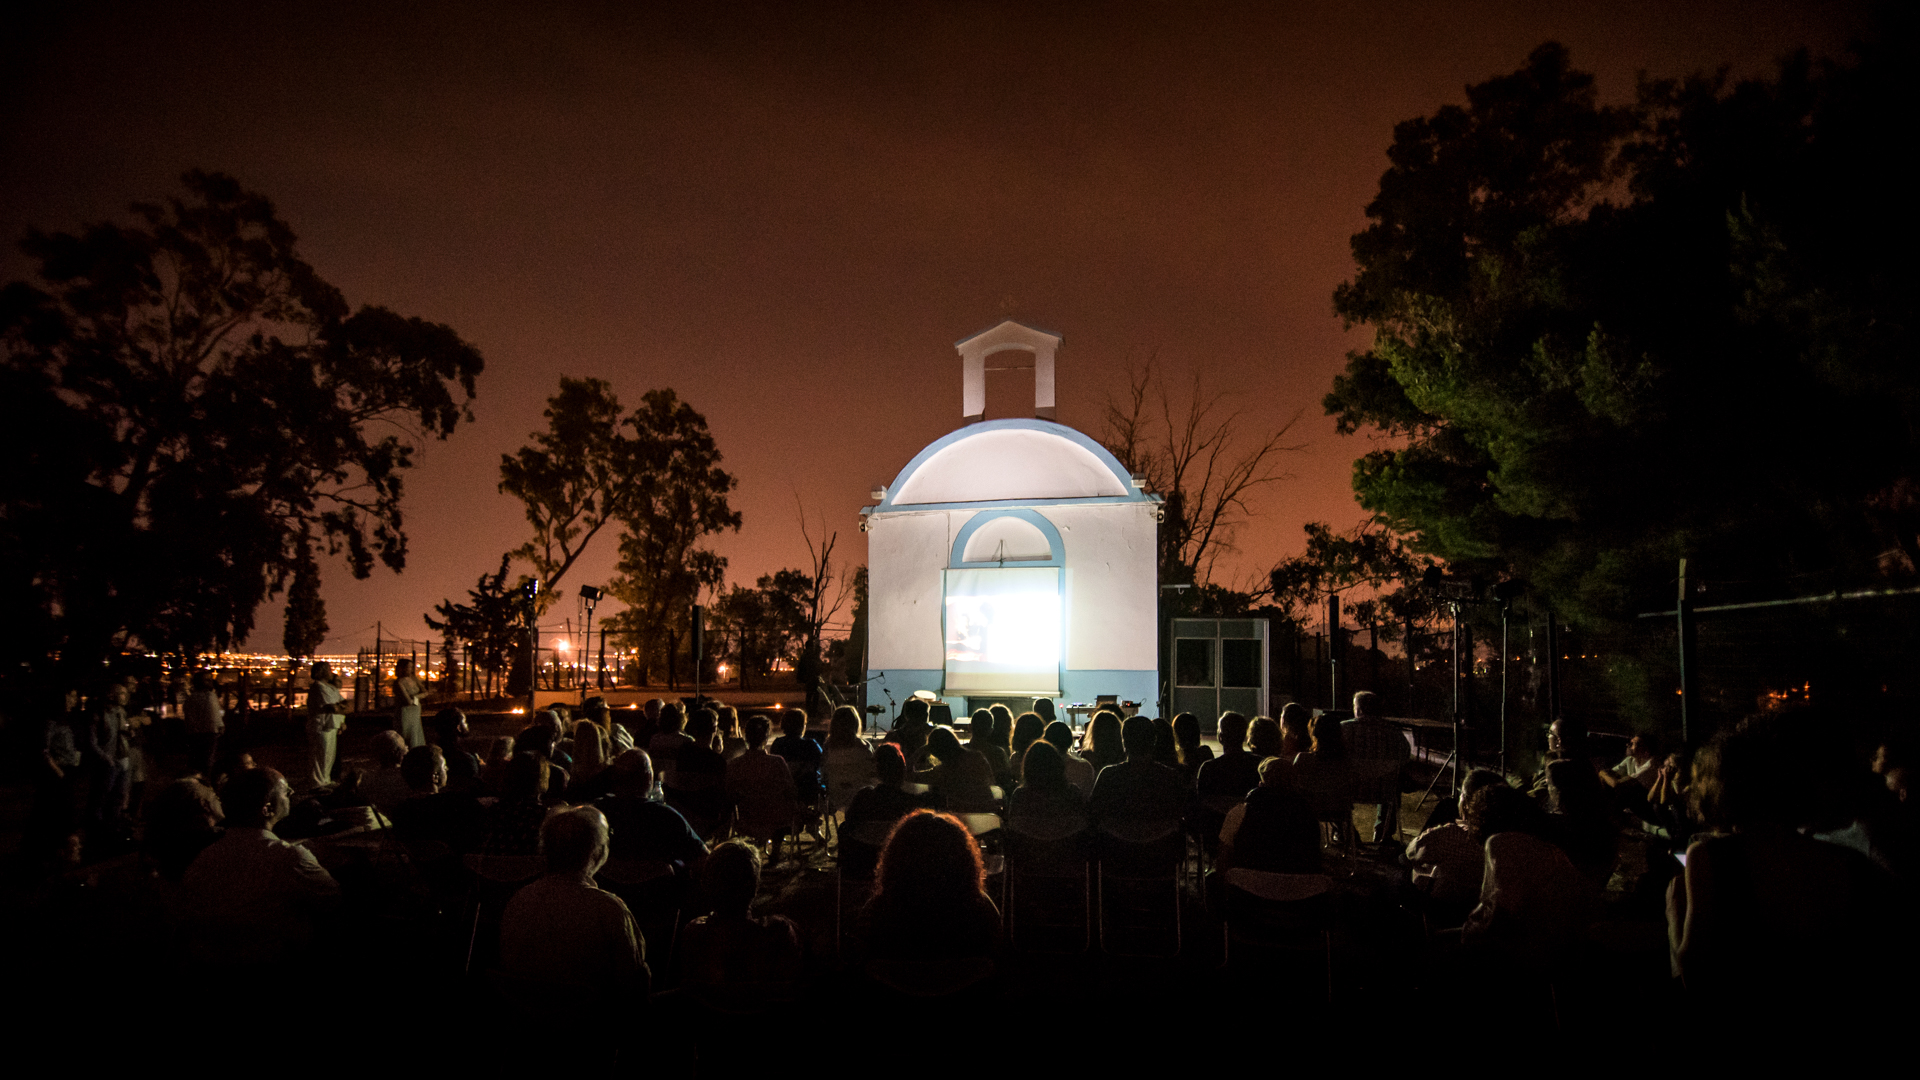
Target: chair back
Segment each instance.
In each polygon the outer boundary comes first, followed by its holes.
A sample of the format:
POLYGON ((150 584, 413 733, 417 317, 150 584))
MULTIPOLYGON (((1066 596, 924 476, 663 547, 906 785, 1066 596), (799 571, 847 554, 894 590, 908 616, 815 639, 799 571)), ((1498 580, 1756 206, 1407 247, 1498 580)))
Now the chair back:
POLYGON ((1323 895, 1333 889, 1333 879, 1326 874, 1293 874, 1238 868, 1234 868, 1227 871, 1226 883, 1259 899, 1277 903, 1291 903, 1323 895))

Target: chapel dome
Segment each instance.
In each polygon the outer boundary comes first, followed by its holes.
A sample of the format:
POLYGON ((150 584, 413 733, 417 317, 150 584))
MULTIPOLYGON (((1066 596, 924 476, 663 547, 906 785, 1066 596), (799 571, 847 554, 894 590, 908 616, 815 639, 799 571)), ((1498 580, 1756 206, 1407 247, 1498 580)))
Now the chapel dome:
POLYGON ((1074 428, 1044 420, 997 420, 969 425, 928 446, 906 467, 890 487, 886 503, 892 507, 935 504, 1092 498, 1137 497, 1125 469, 1111 453, 1074 428))

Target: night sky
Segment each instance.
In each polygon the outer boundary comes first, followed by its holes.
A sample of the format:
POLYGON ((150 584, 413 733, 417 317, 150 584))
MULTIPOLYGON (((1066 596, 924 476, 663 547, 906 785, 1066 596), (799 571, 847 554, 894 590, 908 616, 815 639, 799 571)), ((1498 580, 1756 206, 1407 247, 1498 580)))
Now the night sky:
MULTIPOLYGON (((524 443, 561 374, 607 378, 630 405, 648 388, 670 386, 707 416, 738 487, 744 530, 718 540, 734 583, 804 560, 795 497, 863 561, 856 509, 919 448, 960 424, 960 368, 952 343, 1008 315, 1060 333, 1060 420, 1093 433, 1127 363, 1155 357, 1180 385, 1197 370, 1238 409, 1248 436, 1305 408, 1292 480, 1268 488, 1228 570, 1247 579, 1300 548, 1303 521, 1357 522, 1347 476, 1365 441, 1337 437, 1317 404, 1361 334, 1343 331, 1330 306, 1397 122, 1464 99, 1464 85, 1515 69, 1542 40, 1560 39, 1612 100, 1631 97, 1635 77, 1720 67, 1757 75, 1797 44, 1834 56, 1865 23, 1865 5, 1798 3, 1051 4, 689 5, 370 5, 46 4, 0 31, 6 102, 0 132, 0 234, 119 216, 128 201, 171 193, 189 166, 226 171, 274 199, 311 262, 355 304, 374 303, 452 325, 487 357, 472 425, 426 449, 408 482, 409 569, 355 583, 339 563, 326 568, 332 652, 370 643, 376 619, 392 634, 426 637, 419 614, 467 587, 528 533, 519 503, 496 492, 500 455, 524 443)), ((608 531, 562 588, 610 577, 617 544, 608 531)), ((1032 388, 1010 382, 990 389, 989 417, 1028 413, 1032 388)), ((279 649, 278 605, 263 612, 254 647, 279 649)), ((9 245, 0 274, 18 278, 26 266, 9 245)))

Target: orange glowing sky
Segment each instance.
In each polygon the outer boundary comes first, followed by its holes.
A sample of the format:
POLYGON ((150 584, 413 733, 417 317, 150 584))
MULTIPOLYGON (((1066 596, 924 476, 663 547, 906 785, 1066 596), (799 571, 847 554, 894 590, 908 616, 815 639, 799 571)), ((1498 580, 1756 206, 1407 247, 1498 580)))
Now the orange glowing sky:
MULTIPOLYGON (((353 301, 450 323, 487 356, 474 425, 427 449, 408 484, 409 569, 359 582, 329 567, 330 652, 370 643, 376 619, 392 634, 426 637, 420 613, 467 588, 526 532, 520 506, 496 491, 499 456, 523 443, 561 374, 608 378, 627 400, 668 385, 705 413, 739 485, 745 530, 718 541, 737 583, 803 560, 795 497, 864 558, 855 510, 919 448, 960 423, 960 370, 951 343, 1008 315, 1060 332, 1060 420, 1093 432, 1127 362, 1154 357, 1180 382, 1197 369, 1238 408, 1248 433, 1306 408, 1292 479, 1266 490, 1227 576, 1251 577, 1299 548, 1303 521, 1357 522, 1346 478, 1363 440, 1337 437, 1317 404, 1359 337, 1330 313, 1396 122, 1463 99, 1464 85, 1516 68, 1542 40, 1561 39, 1612 99, 1629 97, 1638 71, 1669 76, 1722 65, 1755 75, 1796 44, 1834 55, 1866 22, 1860 3, 1358 4, 734 4, 554 6, 533 14, 516 5, 46 4, 2 34, 7 107, 0 123, 0 231, 71 227, 165 192, 188 166, 226 170, 274 199, 311 261, 353 301)), ((606 580, 616 555, 607 534, 565 585, 606 580)), ((1021 412, 1031 390, 994 389, 988 416, 1021 412)), ((278 648, 279 612, 268 610, 251 644, 278 648)), ((16 278, 25 264, 9 249, 0 270, 16 278)))

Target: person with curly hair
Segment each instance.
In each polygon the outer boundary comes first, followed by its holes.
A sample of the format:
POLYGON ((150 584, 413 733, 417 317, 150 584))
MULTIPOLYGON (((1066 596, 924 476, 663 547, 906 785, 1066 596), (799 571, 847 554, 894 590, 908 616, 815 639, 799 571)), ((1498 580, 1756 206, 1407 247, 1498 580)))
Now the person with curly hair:
POLYGON ((893 828, 881 852, 876 891, 864 909, 869 950, 875 958, 894 960, 944 960, 992 957, 1000 934, 1000 912, 985 891, 985 871, 978 845, 965 825, 950 814, 918 809, 904 818, 893 828))

